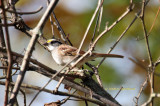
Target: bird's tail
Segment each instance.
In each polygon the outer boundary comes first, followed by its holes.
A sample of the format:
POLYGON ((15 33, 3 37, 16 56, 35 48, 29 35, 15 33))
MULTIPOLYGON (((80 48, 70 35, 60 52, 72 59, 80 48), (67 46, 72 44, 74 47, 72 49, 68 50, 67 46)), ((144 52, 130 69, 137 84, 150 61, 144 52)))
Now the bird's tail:
POLYGON ((93 53, 92 56, 95 57, 108 57, 119 58, 123 58, 125 56, 114 54, 107 54, 97 53, 93 53))
POLYGON ((102 57, 106 57, 119 58, 123 58, 125 56, 114 54, 106 54, 96 53, 92 53, 92 55, 91 56, 87 55, 89 56, 81 60, 80 64, 81 62, 81 64, 78 65, 80 66, 87 62, 95 59, 95 58, 102 57))

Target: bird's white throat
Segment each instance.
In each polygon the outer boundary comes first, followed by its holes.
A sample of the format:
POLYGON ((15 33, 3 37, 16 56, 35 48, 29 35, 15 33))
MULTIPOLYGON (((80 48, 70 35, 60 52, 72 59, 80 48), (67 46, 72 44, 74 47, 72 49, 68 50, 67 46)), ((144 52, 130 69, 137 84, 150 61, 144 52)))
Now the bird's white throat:
POLYGON ((57 47, 50 45, 48 45, 48 49, 51 51, 52 51, 57 47))

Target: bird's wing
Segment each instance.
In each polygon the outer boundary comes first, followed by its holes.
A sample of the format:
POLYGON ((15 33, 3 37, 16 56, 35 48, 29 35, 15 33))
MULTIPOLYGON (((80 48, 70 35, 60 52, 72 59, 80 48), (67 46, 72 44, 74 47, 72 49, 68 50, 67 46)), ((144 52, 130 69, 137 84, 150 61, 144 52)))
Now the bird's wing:
POLYGON ((67 56, 75 56, 77 52, 77 48, 67 45, 64 44, 59 46, 59 50, 60 54, 67 56))
MULTIPOLYGON (((67 44, 63 44, 59 46, 59 52, 61 55, 68 56, 76 56, 77 54, 78 49, 72 46, 66 45, 67 44)), ((89 57, 92 59, 93 57, 93 59, 97 57, 112 57, 119 58, 123 58, 123 56, 121 55, 113 54, 109 54, 95 53, 91 53, 93 54, 89 57)), ((84 51, 80 51, 79 55, 81 56, 86 53, 84 51)))

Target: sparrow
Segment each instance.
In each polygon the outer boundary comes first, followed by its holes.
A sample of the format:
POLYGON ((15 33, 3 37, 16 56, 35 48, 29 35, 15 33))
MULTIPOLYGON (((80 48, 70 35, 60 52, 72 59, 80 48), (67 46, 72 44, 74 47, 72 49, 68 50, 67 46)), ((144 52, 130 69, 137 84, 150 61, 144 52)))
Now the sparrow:
MULTIPOLYGON (((52 56, 56 63, 62 66, 63 66, 69 63, 69 65, 67 66, 72 67, 79 58, 84 54, 86 53, 84 51, 80 51, 78 56, 76 59, 75 56, 77 55, 78 49, 75 47, 65 44, 64 44, 59 41, 55 39, 49 39, 45 44, 44 42, 44 46, 46 46, 49 50, 51 52, 52 56)), ((123 58, 123 56, 122 55, 112 54, 108 54, 96 53, 92 53, 91 55, 89 54, 78 63, 77 63, 76 67, 80 67, 85 63, 89 61, 96 59, 94 58, 103 57, 108 57, 123 58)))

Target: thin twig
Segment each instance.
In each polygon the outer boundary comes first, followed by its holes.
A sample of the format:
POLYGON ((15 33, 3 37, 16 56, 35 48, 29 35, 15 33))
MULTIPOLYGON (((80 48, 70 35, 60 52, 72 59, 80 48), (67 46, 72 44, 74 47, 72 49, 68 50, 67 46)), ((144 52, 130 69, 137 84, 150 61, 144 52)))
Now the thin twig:
POLYGON ((99 19, 97 32, 99 35, 101 25, 103 12, 103 4, 102 7, 100 9, 100 18, 99 19))
MULTIPOLYGON (((93 42, 96 34, 96 30, 97 31, 99 35, 99 32, 101 23, 103 8, 102 4, 101 7, 99 10, 99 11, 96 22, 93 34, 90 44, 90 46, 93 42), (97 30, 97 28, 98 28, 98 29, 97 30)), ((98 69, 94 66, 88 63, 86 63, 90 66, 92 66, 90 67, 94 70, 96 78, 97 78, 97 80, 101 87, 103 87, 101 79, 99 75, 98 69)))
POLYGON ((94 72, 95 70, 95 75, 97 79, 98 82, 103 89, 103 87, 102 80, 101 80, 98 69, 95 67, 94 70, 95 68, 94 72))
MULTIPOLYGON (((144 12, 145 14, 145 6, 146 0, 143 0, 142 5, 142 11, 140 17, 141 20, 144 33, 145 40, 146 44, 145 42, 147 50, 147 51, 149 62, 149 67, 148 65, 149 69, 150 70, 148 70, 150 74, 151 78, 150 81, 151 87, 150 91, 151 89, 151 94, 154 93, 154 70, 155 72, 152 58, 150 47, 149 44, 149 40, 148 39, 146 27, 144 19, 144 14, 145 16, 144 12)), ((151 104, 152 106, 153 104, 153 99, 151 104)))
MULTIPOLYGON (((58 20, 54 12, 54 10, 52 13, 55 20, 55 25, 56 23, 57 28, 59 31, 61 35, 61 38, 66 44, 68 40, 68 43, 72 46, 73 46, 71 42, 68 37, 67 37, 65 33, 58 20)), ((48 0, 48 4, 50 1, 48 0)))
MULTIPOLYGON (((88 106, 88 102, 86 100, 84 101, 86 106, 88 106)), ((87 96, 86 92, 85 94, 85 98, 87 96)), ((85 85, 84 86, 85 88, 85 85)))
MULTIPOLYGON (((57 85, 55 89, 55 92, 57 92, 59 87, 60 87, 60 85, 65 77, 66 76, 62 76, 57 85)), ((65 75, 66 73, 67 75, 70 70, 69 69, 65 72, 65 75)))
POLYGON ((159 14, 160 9, 160 5, 159 8, 155 17, 152 25, 149 31, 147 36, 149 36, 155 24, 157 18, 159 14))
POLYGON ((122 86, 114 98, 116 98, 122 90, 123 88, 122 86))
POLYGON ((160 95, 159 93, 153 93, 149 96, 151 97, 143 104, 140 106, 148 106, 150 102, 151 103, 155 97, 158 97, 159 99, 160 95))
MULTIPOLYGON (((0 79, 5 79, 6 77, 6 75, 2 76, 1 75, 0 79)), ((16 75, 17 71, 17 69, 15 72, 11 74, 11 76, 16 75)))
POLYGON ((85 40, 85 38, 86 38, 90 28, 92 24, 97 13, 103 3, 104 0, 100 1, 102 0, 99 0, 98 3, 97 7, 90 21, 85 33, 82 40, 78 49, 77 53, 78 55, 80 51, 85 40))
MULTIPOLYGON (((101 10, 103 9, 100 9, 98 14, 95 26, 93 34, 91 41, 91 43, 90 43, 91 45, 94 40, 96 34, 97 28, 98 27, 100 27, 99 23, 100 25, 100 22, 101 19, 99 18, 102 18, 101 15, 101 10)), ((99 31, 99 28, 98 29, 99 31)))
POLYGON ((155 63, 154 65, 155 67, 159 65, 157 64, 160 64, 160 56, 155 63))
POLYGON ((25 93, 21 88, 20 91, 23 95, 24 97, 24 106, 28 106, 26 104, 26 94, 25 93))
POLYGON ((73 46, 71 42, 68 37, 67 37, 65 33, 58 20, 54 12, 52 12, 53 16, 54 17, 57 28, 60 32, 61 36, 61 38, 66 44, 66 40, 71 46, 73 46))
MULTIPOLYGON (((8 65, 7 59, 3 59, 8 57, 2 53, 0 53, 0 59, 2 66, 6 67, 6 69, 3 69, 3 75, 6 76, 8 66, 7 68, 7 64, 8 65)), ((0 25, 0 47, 7 49, 6 48, 5 41, 3 29, 0 25)), ((2 21, 0 18, 0 23, 2 23, 2 21)), ((6 78, 5 76, 4 80, 6 78)))
POLYGON ((144 90, 144 88, 147 83, 149 76, 148 77, 149 73, 146 77, 145 81, 143 83, 137 96, 135 97, 136 101, 135 100, 136 106, 138 106, 138 101, 141 95, 143 90, 144 90))
POLYGON ((41 5, 40 8, 34 11, 30 12, 17 12, 16 10, 16 12, 12 10, 5 10, 11 13, 15 13, 21 15, 29 15, 34 14, 40 12, 43 8, 41 5))
MULTIPOLYGON (((69 100, 71 96, 69 96, 66 98, 62 101, 61 100, 61 105, 67 102, 67 100, 69 100)), ((78 91, 76 90, 71 94, 73 94, 78 91)))
MULTIPOLYGON (((51 28, 53 38, 55 38, 54 35, 55 37, 54 32, 54 27, 52 19, 52 15, 51 17, 50 15, 49 20, 50 18, 51 28)), ((49 4, 49 0, 47 0, 47 7, 49 4)))
POLYGON ((10 39, 8 30, 8 26, 5 25, 7 25, 6 12, 4 8, 5 6, 4 7, 4 2, 5 1, 1 0, 1 5, 3 13, 4 19, 5 30, 6 46, 7 50, 8 62, 8 66, 6 78, 5 90, 5 94, 4 105, 7 105, 8 103, 8 98, 9 86, 11 77, 12 63, 12 56, 11 52, 10 39))
POLYGON ((143 0, 142 10, 141 17, 140 17, 142 22, 142 26, 144 31, 144 35, 146 43, 146 46, 148 55, 149 63, 150 61, 149 67, 152 69, 150 70, 152 73, 153 69, 153 61, 150 48, 149 46, 149 42, 147 34, 146 26, 144 21, 144 17, 145 5, 145 0, 143 0))

